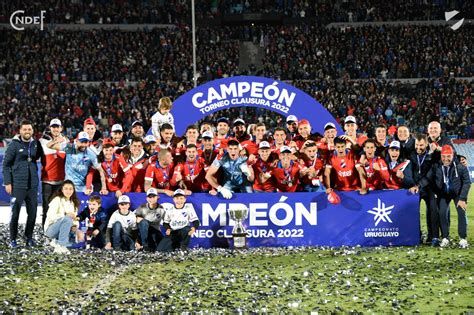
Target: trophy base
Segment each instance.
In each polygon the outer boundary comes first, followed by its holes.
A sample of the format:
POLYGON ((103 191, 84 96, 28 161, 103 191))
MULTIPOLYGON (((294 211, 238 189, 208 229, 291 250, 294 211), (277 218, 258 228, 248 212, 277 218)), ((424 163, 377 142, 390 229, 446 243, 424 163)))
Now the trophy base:
POLYGON ((247 248, 246 241, 246 236, 248 236, 244 233, 242 233, 237 234, 232 234, 233 237, 234 249, 245 249, 247 248))

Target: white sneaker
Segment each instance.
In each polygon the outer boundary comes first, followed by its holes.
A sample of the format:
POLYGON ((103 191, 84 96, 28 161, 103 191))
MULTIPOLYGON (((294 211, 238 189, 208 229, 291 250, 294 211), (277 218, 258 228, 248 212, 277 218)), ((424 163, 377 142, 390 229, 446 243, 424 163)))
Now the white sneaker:
POLYGON ((54 249, 53 253, 63 254, 67 254, 66 255, 70 253, 70 251, 64 246, 62 246, 58 244, 57 245, 54 249))
POLYGON ((56 248, 58 245, 59 247, 59 245, 56 240, 57 239, 52 239, 49 244, 51 247, 56 248))
POLYGON ((443 238, 440 244, 440 247, 447 247, 449 244, 449 240, 447 238, 443 238))
POLYGON ((468 248, 469 245, 466 239, 460 239, 459 246, 461 248, 468 248))

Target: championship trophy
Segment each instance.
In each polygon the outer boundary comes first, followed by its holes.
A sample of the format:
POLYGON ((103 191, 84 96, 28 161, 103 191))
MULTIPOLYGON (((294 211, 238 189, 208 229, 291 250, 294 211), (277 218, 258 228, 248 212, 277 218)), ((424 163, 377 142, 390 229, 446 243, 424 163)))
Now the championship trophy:
POLYGON ((236 221, 232 231, 234 247, 236 249, 242 249, 246 248, 246 238, 247 236, 245 227, 242 225, 242 221, 248 217, 248 208, 240 208, 236 209, 229 209, 229 214, 232 220, 236 221))

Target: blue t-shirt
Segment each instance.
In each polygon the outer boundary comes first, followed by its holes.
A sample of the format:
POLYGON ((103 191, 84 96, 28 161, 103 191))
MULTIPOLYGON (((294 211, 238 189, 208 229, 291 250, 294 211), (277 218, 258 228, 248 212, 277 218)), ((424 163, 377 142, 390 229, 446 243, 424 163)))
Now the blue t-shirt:
POLYGON ((78 151, 74 143, 63 143, 60 148, 65 151, 66 155, 65 168, 65 179, 71 180, 74 184, 77 192, 83 192, 86 187, 86 177, 89 171, 89 168, 92 166, 97 169, 101 166, 98 162, 97 157, 88 147, 84 152, 78 151))
POLYGON ((239 156, 236 160, 231 160, 231 159, 227 152, 221 159, 215 159, 212 165, 218 168, 222 168, 223 172, 223 186, 229 182, 234 186, 238 186, 243 184, 247 182, 247 179, 240 168, 242 164, 246 163, 248 157, 243 157, 239 156))

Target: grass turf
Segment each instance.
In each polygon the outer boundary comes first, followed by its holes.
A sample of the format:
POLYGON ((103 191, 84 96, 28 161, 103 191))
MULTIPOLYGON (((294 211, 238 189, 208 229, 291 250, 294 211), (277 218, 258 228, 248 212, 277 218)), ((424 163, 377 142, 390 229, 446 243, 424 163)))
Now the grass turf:
MULTIPOLYGON (((471 249, 457 249, 457 214, 452 210, 451 227, 452 245, 445 249, 427 246, 380 248, 342 248, 255 249, 241 253, 222 250, 198 251, 184 256, 180 254, 169 256, 140 254, 88 253, 81 252, 67 257, 44 254, 44 249, 12 253, 4 248, 1 252, 0 277, 0 310, 46 311, 51 310, 116 311, 220 311, 301 312, 305 311, 408 312, 474 312, 474 255, 471 249)), ((468 227, 468 241, 474 242, 472 227, 468 227)), ((474 219, 472 205, 469 205, 468 215, 469 221, 474 219)), ((424 226, 424 206, 422 205, 422 229, 426 230, 424 226)), ((474 200, 474 194, 471 190, 469 201, 474 200)))

